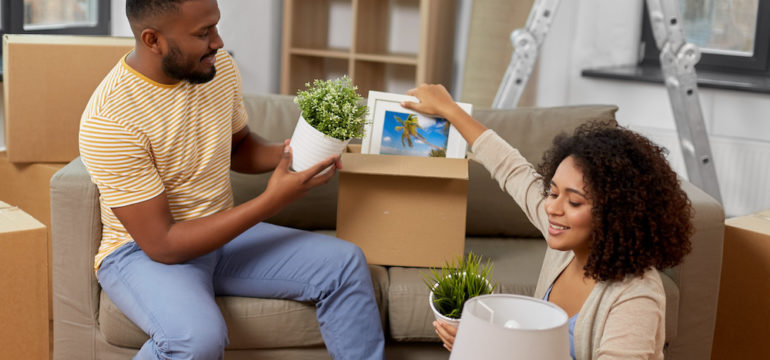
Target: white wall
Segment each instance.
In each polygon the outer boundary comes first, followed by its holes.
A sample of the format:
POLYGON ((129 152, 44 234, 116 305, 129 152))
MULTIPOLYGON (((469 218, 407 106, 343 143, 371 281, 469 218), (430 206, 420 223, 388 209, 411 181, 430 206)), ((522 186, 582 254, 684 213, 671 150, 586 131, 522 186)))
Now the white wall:
MULTIPOLYGON (((219 30, 225 45, 225 49, 232 52, 240 70, 243 80, 243 89, 245 93, 277 93, 279 89, 280 75, 280 65, 282 4, 282 0, 220 0, 219 4, 221 15, 219 30)), ((111 25, 112 36, 132 36, 125 14, 125 0, 112 0, 111 5, 112 20, 111 25)))
MULTIPOLYGON (((562 1, 541 54, 540 73, 538 88, 538 105, 546 106, 570 104, 602 103, 619 105, 618 122, 647 135, 670 150, 669 160, 682 176, 686 177, 671 107, 665 87, 661 85, 625 81, 585 78, 580 75, 581 69, 601 66, 635 64, 641 17, 642 0, 581 0, 577 1, 562 1)), ((709 134, 723 200, 728 216, 745 214, 770 207, 770 159, 762 157, 766 152, 770 152, 770 120, 766 114, 770 114, 770 95, 700 88, 700 100, 706 126, 709 134)))

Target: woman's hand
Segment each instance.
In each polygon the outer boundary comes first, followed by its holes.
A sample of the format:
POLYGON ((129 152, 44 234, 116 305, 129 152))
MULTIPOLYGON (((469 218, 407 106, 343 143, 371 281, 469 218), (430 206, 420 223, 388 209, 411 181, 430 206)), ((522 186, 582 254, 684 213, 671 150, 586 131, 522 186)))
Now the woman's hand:
POLYGON ((457 332, 457 328, 454 326, 439 320, 434 320, 433 325, 435 330, 440 339, 443 341, 443 345, 447 350, 451 352, 453 345, 457 332))
POLYGON ((443 85, 432 85, 424 84, 416 88, 407 91, 406 95, 415 96, 420 100, 417 103, 408 101, 402 102, 403 107, 414 110, 427 115, 432 115, 447 118, 445 114, 453 110, 458 110, 463 111, 459 107, 453 100, 448 92, 443 85))
POLYGON ((400 104, 405 108, 410 109, 428 115, 435 116, 447 119, 458 131, 466 140, 471 147, 476 139, 488 128, 474 119, 468 114, 453 100, 448 92, 443 85, 430 85, 424 84, 416 88, 409 90, 406 94, 417 98, 419 102, 404 101, 400 104))

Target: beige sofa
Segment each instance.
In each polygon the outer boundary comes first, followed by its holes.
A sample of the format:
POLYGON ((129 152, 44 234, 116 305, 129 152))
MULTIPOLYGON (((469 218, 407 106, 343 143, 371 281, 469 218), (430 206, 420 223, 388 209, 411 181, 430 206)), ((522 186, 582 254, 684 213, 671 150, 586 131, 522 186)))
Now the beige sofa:
MULTIPOLYGON (((76 159, 59 171, 51 181, 53 248, 54 326, 54 359, 129 359, 148 337, 120 313, 100 288, 92 270, 92 263, 99 241, 101 228, 97 192, 80 160, 76 159)), ((666 334, 668 359, 709 359, 715 320, 722 251, 724 214, 721 205, 701 191, 685 181, 683 185, 695 208, 695 232, 692 252, 681 266, 665 271, 663 278, 667 295, 666 334)), ((527 221, 523 214, 480 165, 471 162, 468 198, 466 249, 492 259, 495 265, 495 277, 504 293, 533 294, 546 245, 541 236, 527 221)), ((230 344, 227 349, 227 359, 328 359, 311 304, 290 301, 233 297, 222 297, 217 299, 228 324, 230 344)), ((427 303, 428 291, 423 282, 423 269, 372 265, 370 269, 387 339, 386 355, 390 359, 446 359, 449 355, 438 343, 431 326, 432 316, 427 303)), ((589 119, 613 119, 616 108, 612 106, 574 106, 570 107, 505 110, 476 110, 473 115, 515 145, 532 161, 537 162, 555 134, 566 131, 589 119)), ((337 179, 317 189, 270 220, 274 223, 308 230, 333 232, 335 226, 337 179)), ((279 141, 289 137, 299 116, 290 96, 246 96, 251 129, 271 140, 279 141)), ((249 176, 234 173, 232 179, 237 203, 252 197, 264 189, 269 175, 249 176)))

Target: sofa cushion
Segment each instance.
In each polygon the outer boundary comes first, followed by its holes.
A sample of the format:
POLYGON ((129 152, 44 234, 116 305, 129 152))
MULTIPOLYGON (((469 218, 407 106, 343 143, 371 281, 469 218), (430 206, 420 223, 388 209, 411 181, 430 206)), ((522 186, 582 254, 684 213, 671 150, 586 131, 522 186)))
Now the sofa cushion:
MULTIPOLYGON (((516 294, 531 296, 534 292, 547 245, 543 238, 467 238, 465 253, 472 252, 491 260, 494 265, 492 281, 498 284, 497 293, 516 294)), ((387 270, 390 277, 390 288, 388 292, 389 311, 388 316, 390 337, 398 341, 439 341, 432 327, 434 316, 429 304, 429 291, 424 280, 431 275, 429 269, 418 268, 392 267, 387 270)), ((676 338, 677 332, 680 296, 678 287, 667 274, 659 272, 666 296, 666 330, 665 339, 667 343, 676 338)))
MULTIPOLYGON (((534 164, 538 163, 547 149, 551 146, 554 135, 563 132, 570 133, 579 125, 590 120, 601 120, 614 121, 617 107, 606 105, 585 105, 544 108, 492 109, 474 109, 473 116, 488 127, 496 131, 500 136, 519 150, 524 157, 534 164)), ((505 193, 482 165, 472 161, 469 168, 469 181, 466 232, 469 236, 493 236, 538 237, 543 235, 531 224, 516 203, 505 193)))
MULTIPOLYGON (((272 142, 280 142, 291 137, 300 113, 298 106, 293 101, 293 97, 284 95, 244 95, 244 102, 248 116, 248 125, 251 131, 272 142)), ((278 225, 311 230, 335 229, 336 225, 336 210, 338 181, 336 176, 326 184, 312 189, 302 199, 288 205, 279 213, 266 221, 278 225)), ((243 174, 231 172, 231 180, 233 187, 235 204, 239 204, 258 196, 266 187, 271 173, 256 175, 243 174)))
MULTIPOLYGON (((285 300, 222 296, 215 299, 226 321, 230 343, 226 349, 260 349, 313 346, 323 344, 313 304, 285 300)), ((101 292, 99 317, 100 329, 107 342, 114 345, 131 348, 140 348, 149 337, 122 313, 117 308, 105 293, 101 292)), ((370 265, 370 270, 381 318, 384 322, 387 306, 386 292, 389 287, 389 278, 385 268, 377 265, 370 265)))
MULTIPOLYGON (((494 262, 492 281, 500 285, 496 292, 529 295, 533 295, 547 245, 543 239, 479 238, 467 238, 465 252, 472 252, 494 262)), ((428 300, 429 292, 424 280, 431 275, 427 268, 390 267, 388 271, 390 278, 390 288, 388 292, 390 337, 399 341, 437 341, 438 339, 431 324, 434 319, 428 300)))

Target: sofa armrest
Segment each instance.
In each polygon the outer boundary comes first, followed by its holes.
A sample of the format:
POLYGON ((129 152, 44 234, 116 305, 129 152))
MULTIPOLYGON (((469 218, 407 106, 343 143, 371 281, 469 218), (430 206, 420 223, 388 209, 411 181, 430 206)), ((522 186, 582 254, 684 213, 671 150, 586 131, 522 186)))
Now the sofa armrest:
POLYGON ((54 358, 62 358, 84 353, 76 358, 91 358, 92 345, 88 339, 92 339, 97 326, 98 298, 99 287, 93 269, 94 258, 101 238, 101 221, 97 187, 91 181, 90 177, 80 159, 77 158, 55 173, 51 180, 51 209, 53 301, 54 321, 54 358))
POLYGON ((710 359, 716 319, 724 235, 724 223, 725 217, 722 205, 703 191, 686 181, 682 181, 682 187, 691 201, 694 213, 693 223, 695 232, 691 239, 692 243, 692 252, 685 257, 682 264, 666 272, 679 287, 678 331, 676 337, 669 345, 666 355, 667 359, 710 359))

